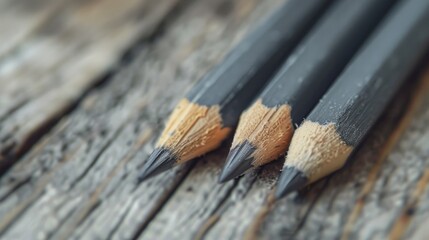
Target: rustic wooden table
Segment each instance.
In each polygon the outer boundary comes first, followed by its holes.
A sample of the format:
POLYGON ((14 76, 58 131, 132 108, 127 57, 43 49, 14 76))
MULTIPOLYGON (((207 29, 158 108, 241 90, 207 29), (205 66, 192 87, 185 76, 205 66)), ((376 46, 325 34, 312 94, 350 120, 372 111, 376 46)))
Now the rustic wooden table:
POLYGON ((0 0, 0 164, 0 239, 302 239, 427 239, 429 235, 429 167, 429 97, 427 93, 429 74, 413 76, 403 88, 363 145, 344 169, 297 194, 293 194, 278 202, 273 202, 271 196, 282 162, 278 161, 226 184, 218 184, 217 179, 230 142, 225 143, 222 148, 187 165, 162 174, 138 186, 134 184, 137 173, 149 154, 168 114, 187 89, 223 57, 254 24, 284 1, 278 0, 92 0, 85 1, 58 0, 0 0))

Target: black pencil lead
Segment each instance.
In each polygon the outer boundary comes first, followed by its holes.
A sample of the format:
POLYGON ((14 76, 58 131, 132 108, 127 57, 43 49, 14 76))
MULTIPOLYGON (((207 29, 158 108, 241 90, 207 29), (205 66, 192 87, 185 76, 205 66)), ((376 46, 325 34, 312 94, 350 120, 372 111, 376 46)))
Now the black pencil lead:
POLYGON ((137 182, 140 183, 145 180, 171 168, 176 164, 176 157, 168 149, 162 148, 156 148, 149 157, 149 158, 145 164, 143 169, 141 173, 139 174, 137 182))
POLYGON ((275 196, 276 196, 276 199, 279 199, 294 191, 298 190, 304 187, 308 183, 308 179, 303 173, 303 172, 293 167, 288 167, 283 170, 277 185, 275 196))
POLYGON ((220 175, 219 179, 219 183, 223 183, 227 181, 231 180, 245 173, 249 169, 253 167, 252 165, 253 159, 252 153, 253 153, 255 148, 248 142, 246 141, 240 144, 229 152, 226 163, 220 175))

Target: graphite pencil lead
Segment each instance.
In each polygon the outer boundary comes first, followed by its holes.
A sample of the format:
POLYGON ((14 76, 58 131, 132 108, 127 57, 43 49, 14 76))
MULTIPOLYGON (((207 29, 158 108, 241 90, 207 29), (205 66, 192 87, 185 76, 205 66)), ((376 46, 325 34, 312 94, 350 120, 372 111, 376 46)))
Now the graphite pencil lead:
POLYGON ((175 156, 171 151, 165 148, 156 148, 149 157, 148 161, 145 164, 141 173, 138 177, 138 183, 140 183, 145 180, 156 175, 169 169, 173 167, 176 163, 177 158, 175 156))
POLYGON ((346 144, 337 133, 335 125, 331 123, 324 125, 306 120, 296 131, 292 139, 291 144, 286 159, 283 170, 280 177, 277 196, 281 197, 290 192, 316 181, 330 173, 339 169, 345 164, 347 157, 351 154, 353 147, 346 144), (288 183, 295 173, 289 169, 293 169, 297 172, 300 172, 302 177, 306 178, 305 184, 288 183))
POLYGON ((244 143, 240 144, 230 151, 227 158, 226 163, 220 175, 219 179, 219 183, 223 183, 227 181, 231 180, 241 175, 248 170, 253 167, 252 165, 253 159, 252 155, 255 149, 256 148, 246 141, 244 143))
POLYGON ((220 110, 220 106, 216 105, 212 106, 206 106, 191 102, 187 99, 182 99, 171 115, 167 123, 165 128, 157 142, 156 147, 169 149, 172 154, 176 157, 177 163, 182 163, 191 160, 219 147, 223 140, 229 135, 231 128, 224 126, 224 124, 220 110))
POLYGON ((275 196, 277 200, 278 199, 281 198, 294 191, 298 190, 302 188, 306 185, 308 184, 309 180, 304 174, 303 172, 293 167, 288 167, 283 170, 277 185, 275 196))
POLYGON ((264 106, 261 100, 257 100, 251 107, 242 114, 232 145, 227 161, 220 179, 229 180, 242 174, 249 169, 254 167, 258 167, 278 158, 286 151, 294 130, 292 125, 292 121, 290 115, 290 108, 287 104, 271 108, 264 106))

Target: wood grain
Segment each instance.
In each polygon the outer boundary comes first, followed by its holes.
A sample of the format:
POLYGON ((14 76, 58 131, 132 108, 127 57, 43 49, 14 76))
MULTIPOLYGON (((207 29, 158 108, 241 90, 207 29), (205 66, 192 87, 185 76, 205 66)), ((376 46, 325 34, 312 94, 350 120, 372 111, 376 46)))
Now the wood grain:
POLYGON ((6 239, 24 239, 31 236, 60 239, 67 238, 91 239, 96 238, 131 238, 138 235, 144 229, 187 174, 187 170, 178 169, 160 176, 136 188, 134 184, 138 166, 142 164, 153 146, 153 138, 127 161, 125 156, 143 131, 153 131, 157 135, 160 129, 159 120, 164 119, 183 92, 187 89, 225 55, 250 27, 252 22, 262 17, 275 6, 269 3, 257 4, 257 2, 238 1, 231 4, 226 1, 213 2, 206 0, 196 2, 190 7, 184 7, 183 13, 179 13, 177 19, 171 21, 165 33, 141 51, 136 59, 104 85, 97 88, 83 100, 71 114, 63 119, 54 129, 1 179, 1 184, 0 229, 6 239), (237 6, 251 4, 250 11, 243 13, 243 9, 237 6), (232 11, 224 11, 225 5, 232 7, 232 11))
MULTIPOLYGON (((54 122, 28 146, 28 151, 0 178, 0 238, 7 239, 172 239, 176 237, 183 239, 337 239, 383 239, 393 235, 405 239, 426 239, 429 220, 429 191, 427 180, 429 128, 429 96, 424 94, 420 105, 414 96, 419 86, 413 77, 403 88, 363 145, 344 169, 302 191, 275 203, 270 198, 282 163, 277 161, 227 184, 217 184, 217 178, 230 144, 226 142, 221 149, 203 157, 196 163, 191 163, 160 175, 138 186, 134 184, 138 171, 152 150, 167 116, 186 90, 220 60, 240 40, 253 24, 282 2, 281 0, 194 0, 172 4, 168 1, 141 1, 141 10, 150 9, 138 23, 136 36, 143 36, 143 46, 133 49, 133 58, 113 69, 111 64, 100 65, 92 74, 76 73, 85 54, 75 58, 73 53, 59 64, 68 77, 61 80, 46 80, 35 84, 32 91, 23 85, 15 89, 27 89, 20 107, 10 107, 1 118, 1 134, 21 143, 26 140, 31 132, 41 127, 33 121, 46 122, 54 115, 61 120, 54 122), (105 74, 111 72, 102 85, 92 87, 98 80, 93 76, 105 74), (164 31, 156 30, 156 37, 150 37, 161 20, 164 31), (417 106, 416 115, 406 110, 411 106, 417 106), (25 130, 12 131, 13 122, 25 130), (412 119, 409 124, 401 124, 404 118, 412 119), (400 137, 394 138, 395 131, 401 132, 400 137), (386 144, 391 144, 391 149, 386 150, 386 144), (76 106, 66 111, 74 102, 76 106), (351 217, 357 207, 359 212, 351 217), (79 75, 69 76, 71 71, 79 75)), ((132 40, 118 41, 117 52, 105 53, 113 59, 120 59, 119 53, 130 47, 132 40)), ((68 2, 74 6, 86 5, 88 15, 101 0, 68 2)), ((88 44, 93 55, 97 60, 107 45, 88 44)), ((15 106, 15 98, 5 96, 4 106, 15 106)), ((27 30, 28 34, 21 42, 30 41, 38 30, 27 30)), ((4 5, 20 8, 13 0, 0 2, 0 10, 4 5)), ((11 51, 1 57, 0 69, 6 69, 4 59, 9 59, 11 51)), ((120 30, 126 20, 112 20, 120 30)), ((12 86, 11 81, 0 80, 0 86, 12 86)), ((45 70, 35 70, 46 77, 50 74, 45 70)), ((127 12, 119 14, 127 19, 132 16, 127 12)), ((71 15, 76 7, 67 7, 71 15)), ((107 37, 111 32, 106 28, 104 33, 107 37)), ((24 14, 43 14, 30 11, 24 14)), ((26 63, 34 63, 35 57, 26 63)), ((40 4, 50 2, 39 0, 40 4)))
POLYGON ((114 0, 64 1, 39 0, 31 4, 24 0, 3 2, 10 11, 3 10, 4 14, 0 14, 0 18, 7 19, 0 27, 1 33, 8 37, 2 38, 2 47, 0 53, 0 168, 4 168, 18 157, 53 123, 70 110, 73 105, 92 87, 103 79, 102 77, 120 60, 122 55, 138 39, 148 37, 152 34, 163 18, 175 5, 178 1, 163 0, 155 4, 151 1, 128 0, 119 2, 114 0))

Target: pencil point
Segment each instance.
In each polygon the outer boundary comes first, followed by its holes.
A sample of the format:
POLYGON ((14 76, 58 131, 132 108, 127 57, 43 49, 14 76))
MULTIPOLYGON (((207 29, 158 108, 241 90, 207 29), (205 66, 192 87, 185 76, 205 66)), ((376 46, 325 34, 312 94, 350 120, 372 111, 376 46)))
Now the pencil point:
POLYGON ((226 163, 221 173, 218 181, 221 183, 231 180, 243 174, 244 172, 253 167, 252 163, 254 158, 251 156, 255 149, 249 142, 245 141, 245 142, 240 144, 231 150, 227 158, 226 163))
POLYGON ((279 199, 294 191, 298 190, 304 187, 308 183, 308 179, 304 174, 303 172, 293 167, 286 167, 282 172, 279 179, 276 191, 276 198, 279 199))
POLYGON ((156 148, 149 157, 149 158, 143 167, 142 171, 138 177, 137 181, 140 183, 145 180, 171 168, 175 165, 177 159, 171 151, 165 148, 156 148))

